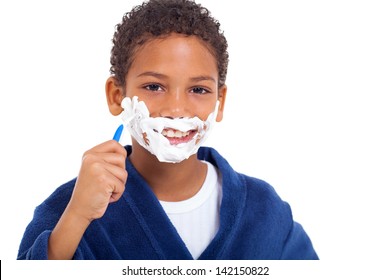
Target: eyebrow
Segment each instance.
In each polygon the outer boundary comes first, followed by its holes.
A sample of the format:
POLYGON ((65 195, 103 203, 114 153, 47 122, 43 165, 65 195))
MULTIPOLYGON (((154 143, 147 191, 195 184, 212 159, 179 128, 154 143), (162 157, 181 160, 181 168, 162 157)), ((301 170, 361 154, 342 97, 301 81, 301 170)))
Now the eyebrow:
MULTIPOLYGON (((144 72, 138 75, 137 77, 150 76, 160 79, 168 79, 168 76, 161 73, 156 72, 152 71, 146 71, 148 72, 144 72)), ((206 80, 216 83, 216 81, 213 77, 206 75, 199 75, 201 76, 192 77, 189 79, 193 82, 208 81, 206 80)))
POLYGON ((169 78, 165 75, 157 72, 150 71, 146 71, 148 72, 144 72, 138 75, 137 77, 148 76, 150 76, 162 79, 166 79, 169 78))
POLYGON ((202 76, 204 75, 190 78, 190 80, 194 82, 207 81, 207 80, 216 83, 216 81, 213 77, 209 76, 202 76))

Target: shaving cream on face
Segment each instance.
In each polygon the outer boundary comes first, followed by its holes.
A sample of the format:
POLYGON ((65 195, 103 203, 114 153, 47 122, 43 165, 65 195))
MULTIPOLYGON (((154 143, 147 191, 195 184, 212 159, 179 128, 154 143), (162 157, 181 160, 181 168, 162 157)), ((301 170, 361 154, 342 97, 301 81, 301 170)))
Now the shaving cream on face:
POLYGON ((176 118, 172 119, 163 117, 151 117, 148 109, 146 105, 143 101, 138 102, 138 96, 132 98, 126 97, 122 100, 121 106, 125 110, 120 114, 125 126, 136 141, 148 151, 157 157, 160 162, 177 163, 186 159, 197 152, 202 143, 206 140, 216 121, 217 112, 219 103, 218 100, 215 109, 208 117, 206 121, 203 121, 197 117, 189 118, 176 118), (168 130, 179 131, 185 134, 190 131, 194 134, 190 141, 173 144, 163 135, 163 129, 168 130))

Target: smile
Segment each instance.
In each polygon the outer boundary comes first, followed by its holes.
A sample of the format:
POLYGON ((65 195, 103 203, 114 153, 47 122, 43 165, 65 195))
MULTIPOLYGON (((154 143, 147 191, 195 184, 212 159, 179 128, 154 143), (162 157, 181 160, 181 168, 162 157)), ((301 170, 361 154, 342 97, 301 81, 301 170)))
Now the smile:
POLYGON ((184 132, 177 130, 172 129, 170 128, 166 128, 160 133, 168 139, 171 145, 176 145, 181 143, 185 143, 191 141, 197 131, 198 130, 191 130, 184 132))

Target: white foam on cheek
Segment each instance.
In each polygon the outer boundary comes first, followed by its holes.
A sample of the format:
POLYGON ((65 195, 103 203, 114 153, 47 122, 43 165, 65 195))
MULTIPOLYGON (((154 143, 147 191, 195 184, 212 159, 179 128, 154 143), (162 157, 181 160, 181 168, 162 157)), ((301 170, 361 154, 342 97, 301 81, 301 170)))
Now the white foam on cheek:
POLYGON ((197 152, 201 144, 205 141, 215 122, 218 105, 218 101, 215 111, 210 114, 205 122, 196 117, 192 118, 180 118, 172 119, 160 117, 152 118, 144 102, 139 102, 137 95, 131 99, 128 97, 124 98, 122 102, 123 111, 121 116, 125 126, 140 145, 156 156, 160 162, 165 162, 176 163, 186 159, 197 152), (178 130, 184 132, 192 130, 198 131, 190 142, 175 145, 171 145, 168 139, 161 133, 166 128, 170 128, 174 130, 178 130))

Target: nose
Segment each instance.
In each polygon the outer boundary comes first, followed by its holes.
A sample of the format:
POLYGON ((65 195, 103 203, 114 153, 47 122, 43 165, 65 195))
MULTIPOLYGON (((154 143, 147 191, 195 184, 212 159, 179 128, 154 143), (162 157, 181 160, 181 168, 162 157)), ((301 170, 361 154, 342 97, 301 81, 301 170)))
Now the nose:
POLYGON ((166 92, 160 108, 160 116, 168 118, 176 118, 191 117, 189 112, 190 106, 188 98, 184 90, 178 88, 174 88, 176 89, 166 92))

